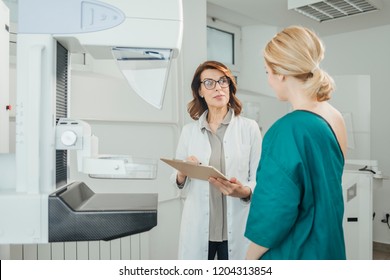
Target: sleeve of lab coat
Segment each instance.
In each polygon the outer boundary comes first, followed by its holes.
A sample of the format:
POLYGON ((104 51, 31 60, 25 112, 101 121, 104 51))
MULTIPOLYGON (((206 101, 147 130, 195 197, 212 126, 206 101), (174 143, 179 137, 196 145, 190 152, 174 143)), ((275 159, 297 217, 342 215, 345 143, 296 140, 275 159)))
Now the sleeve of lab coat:
POLYGON ((250 124, 250 137, 251 147, 249 163, 249 167, 248 182, 244 185, 246 185, 251 188, 253 194, 254 189, 256 185, 256 176, 259 163, 261 154, 262 140, 262 138, 260 130, 258 124, 254 121, 253 120, 250 124))
MULTIPOLYGON (((178 145, 176 151, 175 159, 185 160, 188 156, 188 147, 191 128, 192 126, 187 125, 183 127, 181 134, 179 138, 178 145)), ((173 168, 173 171, 170 177, 171 182, 173 183, 176 188, 177 188, 176 180, 177 174, 177 170, 173 168)), ((183 188, 185 188, 188 184, 191 179, 187 177, 183 188)))

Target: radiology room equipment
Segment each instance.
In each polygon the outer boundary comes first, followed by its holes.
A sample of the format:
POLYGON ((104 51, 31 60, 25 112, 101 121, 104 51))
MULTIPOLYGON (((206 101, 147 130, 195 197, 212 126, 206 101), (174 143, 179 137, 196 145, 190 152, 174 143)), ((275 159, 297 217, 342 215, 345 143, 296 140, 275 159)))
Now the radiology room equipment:
POLYGON ((375 184, 386 178, 378 168, 378 162, 375 160, 346 160, 345 166, 342 179, 343 192, 345 209, 343 222, 347 259, 354 260, 371 260, 373 252, 373 220, 374 216, 373 205, 373 190, 375 184))
POLYGON ((0 154, 9 152, 9 137, 1 137, 3 135, 8 135, 9 127, 9 112, 11 108, 9 101, 9 35, 9 12, 7 6, 0 1, 0 62, 0 127, 0 154))
MULTIPOLYGON (((83 182, 68 182, 68 150, 77 150, 77 170, 95 178, 152 179, 156 177, 157 161, 120 155, 99 155, 98 139, 94 136, 88 123, 70 118, 68 114, 69 110, 70 53, 90 54, 93 58, 115 60, 132 90, 152 106, 159 110, 163 105, 165 89, 171 61, 178 56, 181 46, 183 22, 181 0, 106 0, 102 1, 88 0, 18 0, 17 62, 17 81, 15 154, 4 153, 0 155, 0 230, 0 244, 11 244, 93 240, 108 240, 149 230, 157 225, 157 193, 122 194, 104 193, 95 193, 83 182)), ((1 41, 2 45, 8 44, 9 38, 1 41)))

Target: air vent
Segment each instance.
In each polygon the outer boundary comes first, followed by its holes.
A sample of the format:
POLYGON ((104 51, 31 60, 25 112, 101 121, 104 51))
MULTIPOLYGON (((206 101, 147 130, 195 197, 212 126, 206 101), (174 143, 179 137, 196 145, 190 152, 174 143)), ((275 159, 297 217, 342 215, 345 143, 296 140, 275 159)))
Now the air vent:
POLYGON ((288 9, 292 9, 306 16, 319 22, 327 21, 359 14, 361 14, 378 10, 379 9, 370 2, 371 1, 365 0, 330 0, 324 1, 302 0, 288 0, 288 9))

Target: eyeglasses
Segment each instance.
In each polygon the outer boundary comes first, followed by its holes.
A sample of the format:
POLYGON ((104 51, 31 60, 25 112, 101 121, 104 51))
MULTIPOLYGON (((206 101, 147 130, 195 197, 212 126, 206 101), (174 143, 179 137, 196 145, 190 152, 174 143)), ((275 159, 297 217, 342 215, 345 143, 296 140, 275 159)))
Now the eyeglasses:
POLYGON ((207 79, 206 79, 200 82, 204 84, 205 88, 211 90, 215 88, 217 83, 219 84, 221 88, 225 88, 229 86, 230 84, 230 80, 228 77, 224 76, 225 77, 221 77, 219 80, 207 79))

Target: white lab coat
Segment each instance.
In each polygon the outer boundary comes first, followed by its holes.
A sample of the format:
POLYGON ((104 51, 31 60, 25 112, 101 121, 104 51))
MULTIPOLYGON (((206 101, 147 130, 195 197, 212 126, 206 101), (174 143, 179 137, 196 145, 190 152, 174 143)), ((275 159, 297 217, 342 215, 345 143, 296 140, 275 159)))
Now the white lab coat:
MULTIPOLYGON (((208 259, 209 223, 209 182, 200 180, 187 178, 184 187, 181 191, 184 202, 181 224, 178 259, 208 259)), ((261 135, 258 124, 253 120, 233 115, 231 122, 226 130, 223 142, 225 155, 226 177, 235 177, 244 185, 254 189, 256 182, 256 173, 260 158, 261 148, 261 135)), ((227 215, 229 259, 244 259, 249 242, 244 236, 245 227, 249 209, 249 202, 245 202, 238 198, 227 196, 227 215)), ((211 152, 211 148, 207 132, 201 132, 201 125, 207 114, 207 110, 198 121, 185 125, 182 130, 176 153, 176 159, 185 159, 191 155, 196 156, 201 163, 208 165, 211 152)), ((176 182, 176 171, 171 176, 172 181, 176 182)))

